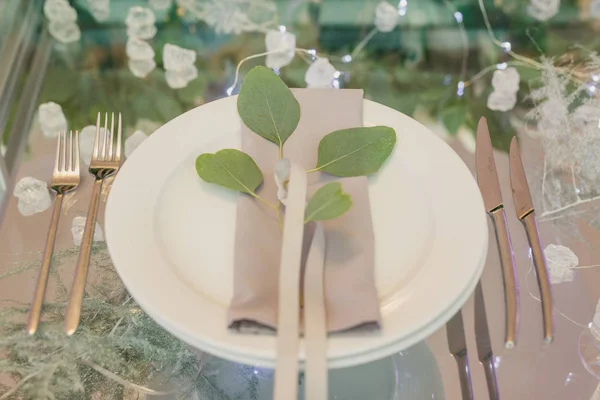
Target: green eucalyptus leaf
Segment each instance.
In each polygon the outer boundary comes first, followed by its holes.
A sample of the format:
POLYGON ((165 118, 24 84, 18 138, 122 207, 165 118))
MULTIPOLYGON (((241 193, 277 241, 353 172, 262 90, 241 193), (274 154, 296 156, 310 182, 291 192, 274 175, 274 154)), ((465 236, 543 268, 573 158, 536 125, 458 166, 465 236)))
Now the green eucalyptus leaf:
POLYGON ((244 123, 250 130, 281 147, 297 127, 300 116, 300 108, 298 102, 284 82, 268 68, 261 66, 257 66, 246 75, 239 94, 237 102, 238 113, 244 123))
POLYGON ((352 202, 350 195, 342 191, 342 185, 338 182, 333 182, 325 185, 318 190, 309 201, 305 211, 305 223, 312 221, 330 220, 343 214, 351 208, 352 202))
POLYGON ((196 160, 196 170, 198 174, 204 181, 249 194, 254 194, 255 189, 262 183, 263 179, 262 173, 252 158, 244 152, 234 149, 225 149, 219 151, 214 154, 208 153, 201 154, 196 160))
POLYGON ((359 127, 335 131, 322 138, 318 150, 318 162, 315 170, 320 170, 336 176, 345 177, 368 175, 376 173, 393 150, 396 140, 396 134, 393 128, 383 126, 374 127, 359 127))

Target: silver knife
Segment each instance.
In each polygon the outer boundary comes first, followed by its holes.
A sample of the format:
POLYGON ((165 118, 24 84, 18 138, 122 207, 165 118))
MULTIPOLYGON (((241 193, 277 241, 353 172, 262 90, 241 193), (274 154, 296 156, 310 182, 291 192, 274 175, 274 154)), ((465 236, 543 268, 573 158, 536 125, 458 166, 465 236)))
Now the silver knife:
POLYGON ((476 161, 477 181, 483 197, 485 208, 493 223, 499 252, 504 286, 505 306, 505 348, 515 347, 519 316, 519 296, 515 264, 510 236, 508 229, 501 191, 496 169, 492 146, 486 119, 482 117, 478 125, 476 141, 476 161))
POLYGON ((539 287, 543 314, 543 327, 544 339, 546 343, 550 343, 553 339, 553 304, 550 282, 545 258, 540 240, 534 208, 522 162, 516 137, 513 137, 510 146, 510 177, 514 203, 516 214, 523 224, 528 238, 531 249, 539 287))
POLYGON ((457 362, 462 396, 462 400, 473 400, 473 394, 470 375, 465 335, 461 310, 460 310, 446 323, 447 338, 450 352, 457 362))
POLYGON ((474 317, 475 323, 475 333, 478 357, 484 368, 490 400, 498 400, 500 399, 495 370, 494 359, 489 332, 481 282, 477 284, 475 291, 474 305, 475 311, 474 317))

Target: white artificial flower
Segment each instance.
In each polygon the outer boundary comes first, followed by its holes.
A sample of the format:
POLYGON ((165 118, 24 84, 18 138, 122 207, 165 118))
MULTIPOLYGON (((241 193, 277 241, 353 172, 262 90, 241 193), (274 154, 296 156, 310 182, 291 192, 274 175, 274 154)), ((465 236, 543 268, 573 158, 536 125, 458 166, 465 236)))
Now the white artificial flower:
POLYGON ((554 284, 573 281, 574 273, 572 269, 580 264, 577 256, 570 248, 559 245, 549 244, 544 250, 544 254, 547 261, 549 275, 551 283, 554 284))
POLYGON ((54 138, 58 136, 59 132, 63 132, 67 130, 67 121, 60 105, 53 102, 48 102, 40 105, 38 109, 38 117, 42 131, 46 137, 54 138))
POLYGON ((166 70, 165 75, 166 81, 169 87, 174 89, 178 89, 186 87, 192 80, 196 79, 198 75, 198 71, 195 65, 190 65, 183 70, 179 71, 166 70))
POLYGON ((520 77, 518 72, 516 68, 512 67, 503 70, 498 70, 494 71, 492 79, 492 85, 495 91, 511 93, 516 93, 519 89, 520 77))
POLYGON ((125 24, 129 27, 140 27, 149 25, 153 25, 155 22, 155 14, 151 9, 143 7, 138 6, 134 6, 129 9, 128 14, 125 20, 125 24))
POLYGON ((28 216, 45 211, 51 206, 52 202, 47 183, 32 177, 23 177, 15 186, 13 193, 18 200, 17 207, 20 213, 24 216, 28 216))
POLYGON ((560 6, 560 0, 531 0, 530 4, 528 7, 528 13, 534 18, 540 21, 545 21, 549 19, 558 13, 560 6))
POLYGON ((398 22, 399 16, 398 8, 393 6, 385 1, 380 1, 382 2, 378 3, 375 9, 375 16, 374 23, 377 29, 381 32, 389 32, 393 30, 398 22))
POLYGON ((286 205, 287 193, 286 182, 289 180, 291 171, 291 164, 289 159, 284 158, 279 160, 275 163, 274 170, 274 178, 278 189, 277 194, 278 199, 282 204, 286 205))
POLYGON ((175 71, 182 71, 188 68, 195 63, 197 55, 194 50, 187 49, 168 43, 163 46, 163 65, 166 70, 175 71))
POLYGON ((65 44, 75 42, 80 40, 81 36, 81 32, 79 27, 76 22, 64 23, 63 22, 51 21, 48 26, 48 30, 51 36, 59 42, 65 44))
MULTIPOLYGON (((81 161, 87 165, 89 165, 91 161, 93 150, 96 132, 96 125, 88 125, 82 129, 79 133, 79 149, 80 157, 81 161)), ((100 137, 104 137, 104 133, 105 131, 103 127, 101 127, 99 133, 100 137)))
POLYGON ((172 4, 172 0, 149 0, 150 5, 153 9, 158 10, 165 10, 169 8, 172 4))
POLYGON ((126 158, 129 158, 131 154, 135 151, 140 144, 148 138, 148 137, 143 131, 137 130, 130 136, 126 139, 125 144, 125 150, 124 150, 126 158))
POLYGON ((132 26, 128 26, 126 33, 128 37, 133 37, 141 39, 146 40, 152 39, 157 33, 157 27, 153 24, 146 24, 148 25, 132 26))
POLYGON ((593 0, 590 4, 589 9, 590 15, 594 18, 600 18, 600 0, 593 0))
POLYGON ((334 75, 337 71, 327 58, 317 58, 309 67, 306 72, 305 76, 305 80, 308 88, 331 88, 334 79, 334 75))
MULTIPOLYGON (((73 242, 75 246, 81 245, 83 233, 85 226, 87 217, 82 216, 78 216, 73 219, 72 224, 71 233, 72 231, 73 242)), ((93 237, 93 241, 105 241, 104 237, 103 232, 97 221, 96 223, 93 237)))
POLYGON ((129 37, 126 44, 126 53, 129 58, 135 60, 143 60, 152 59, 155 57, 155 53, 151 45, 145 41, 140 39, 136 37, 129 37))
POLYGON ((62 23, 66 23, 75 22, 77 19, 77 13, 75 9, 71 6, 67 0, 46 0, 43 8, 44 14, 49 21, 53 22, 62 23))
POLYGON ((129 59, 128 62, 128 66, 133 75, 139 78, 144 78, 151 72, 156 68, 156 62, 151 58, 149 59, 139 59, 141 60, 129 59))
POLYGON ((214 28, 217 34, 239 34, 244 31, 247 31, 246 27, 250 24, 247 14, 225 2, 222 0, 212 1, 204 3, 204 10, 205 14, 203 16, 206 23, 210 26, 214 28))
POLYGON ((267 54, 266 62, 266 66, 273 69, 278 69, 289 64, 294 58, 296 43, 296 36, 291 32, 276 30, 269 30, 265 37, 265 44, 267 52, 277 51, 277 53, 267 54))
POLYGON ((493 91, 489 96, 487 100, 487 106, 490 110, 503 111, 508 111, 514 108, 517 101, 517 96, 516 92, 512 93, 493 91))

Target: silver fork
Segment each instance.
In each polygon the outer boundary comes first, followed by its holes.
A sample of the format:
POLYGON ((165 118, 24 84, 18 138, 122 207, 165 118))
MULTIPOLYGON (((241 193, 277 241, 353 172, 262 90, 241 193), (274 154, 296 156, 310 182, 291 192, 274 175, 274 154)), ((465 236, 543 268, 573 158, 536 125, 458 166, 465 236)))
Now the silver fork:
POLYGON ((103 180, 107 177, 116 173, 120 167, 121 157, 122 125, 120 112, 118 118, 118 129, 115 141, 114 128, 115 118, 112 112, 110 130, 108 130, 108 113, 105 114, 104 123, 104 133, 100 135, 100 124, 101 116, 98 112, 94 145, 89 171, 95 178, 93 185, 92 194, 83 235, 72 288, 66 312, 64 329, 67 335, 72 335, 76 330, 79 323, 82 303, 90 258, 98 208, 103 180))
POLYGON ((59 133, 57 144, 56 158, 51 181, 50 188, 56 192, 56 196, 50 224, 38 279, 27 322, 26 329, 28 334, 33 335, 36 331, 38 327, 50 269, 55 240, 59 221, 64 194, 75 189, 79 185, 80 179, 79 148, 78 130, 73 136, 73 131, 70 130, 68 144, 66 132, 59 133))

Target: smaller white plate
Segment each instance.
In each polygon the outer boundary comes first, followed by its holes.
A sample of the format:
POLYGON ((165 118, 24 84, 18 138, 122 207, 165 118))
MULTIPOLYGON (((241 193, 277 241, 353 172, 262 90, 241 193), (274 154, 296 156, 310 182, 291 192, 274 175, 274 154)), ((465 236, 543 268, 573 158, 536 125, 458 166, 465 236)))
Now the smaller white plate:
MULTIPOLYGON (((142 308, 168 330, 186 342, 220 357, 240 362, 273 366, 275 361, 275 337, 267 335, 243 335, 226 330, 226 314, 233 287, 233 249, 237 193, 204 182, 196 176, 194 161, 198 154, 228 148, 240 148, 240 124, 235 105, 236 98, 232 97, 205 105, 186 113, 163 126, 138 148, 123 166, 113 185, 107 206, 105 222, 108 247, 116 268, 128 289, 142 308)), ((388 108, 366 100, 364 106, 364 125, 385 125, 393 127, 398 134, 396 148, 380 172, 368 181, 375 236, 375 272, 382 310, 382 331, 368 336, 338 335, 330 337, 328 353, 330 367, 345 367, 384 357, 420 341, 446 322, 467 299, 480 276, 487 250, 487 224, 479 190, 469 171, 456 154, 442 141, 414 120, 388 108)))

